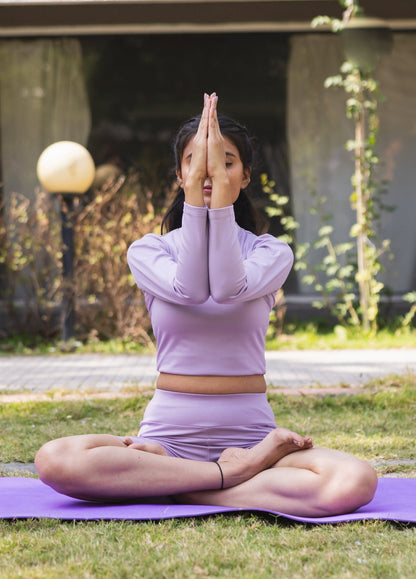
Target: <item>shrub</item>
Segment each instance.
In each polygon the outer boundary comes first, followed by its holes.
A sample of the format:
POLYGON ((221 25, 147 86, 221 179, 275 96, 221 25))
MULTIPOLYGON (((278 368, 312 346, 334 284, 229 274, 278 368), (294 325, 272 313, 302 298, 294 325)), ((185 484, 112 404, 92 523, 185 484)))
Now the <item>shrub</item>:
POLYGON ((160 228, 161 214, 156 213, 152 200, 152 193, 143 190, 136 173, 126 179, 123 175, 115 181, 104 186, 83 209, 76 214, 74 229, 75 253, 75 287, 77 298, 77 319, 82 334, 98 335, 105 338, 119 337, 136 339, 146 344, 151 342, 149 335, 151 327, 145 306, 143 296, 138 289, 127 265, 126 255, 129 245, 135 240, 150 232, 154 232, 160 228))
POLYGON ((16 193, 12 195, 7 210, 7 221, 3 205, 1 209, 0 220, 0 258, 4 271, 1 296, 7 311, 7 321, 3 331, 6 335, 14 331, 30 333, 39 333, 48 337, 57 331, 59 324, 56 314, 56 304, 60 303, 62 286, 61 279, 61 267, 62 249, 60 241, 61 231, 59 221, 55 218, 51 220, 51 215, 56 215, 55 200, 48 194, 39 192, 33 205, 25 196, 16 193))
MULTIPOLYGON (((159 228, 162 218, 161 211, 156 211, 152 201, 152 193, 143 189, 136 173, 104 184, 100 190, 93 191, 89 199, 76 198, 71 218, 74 229, 74 286, 76 306, 76 332, 78 337, 123 338, 137 339, 148 346, 151 342, 151 327, 141 292, 137 288, 126 261, 127 248, 136 239, 159 228)), ((7 209, 7 224, 4 210, 0 215, 0 263, 4 264, 4 279, 2 297, 7 307, 8 324, 4 324, 3 338, 17 332, 50 338, 60 332, 59 315, 63 287, 62 272, 62 238, 57 199, 41 191, 33 204, 21 194, 13 194, 7 209)))

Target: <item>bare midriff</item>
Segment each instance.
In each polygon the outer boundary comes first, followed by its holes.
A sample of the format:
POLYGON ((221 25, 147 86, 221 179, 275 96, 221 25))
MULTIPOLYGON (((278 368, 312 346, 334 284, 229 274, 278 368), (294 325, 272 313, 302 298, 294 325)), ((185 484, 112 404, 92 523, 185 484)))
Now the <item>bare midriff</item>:
POLYGON ((199 394, 217 394, 256 393, 262 393, 266 392, 266 383, 263 375, 225 376, 203 376, 181 375, 164 373, 160 373, 156 385, 159 389, 186 393, 199 394))

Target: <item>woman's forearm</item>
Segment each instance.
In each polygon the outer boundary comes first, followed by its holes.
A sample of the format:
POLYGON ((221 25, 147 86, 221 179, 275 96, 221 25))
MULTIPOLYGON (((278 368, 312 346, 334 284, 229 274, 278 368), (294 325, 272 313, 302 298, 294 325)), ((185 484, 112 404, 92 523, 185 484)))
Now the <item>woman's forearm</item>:
POLYGON ((211 205, 211 209, 216 209, 231 206, 233 203, 230 187, 229 178, 224 170, 224 174, 214 175, 212 178, 212 190, 211 205))
POLYGON ((203 188, 205 177, 190 174, 184 184, 185 202, 189 205, 200 207, 204 207, 203 188))

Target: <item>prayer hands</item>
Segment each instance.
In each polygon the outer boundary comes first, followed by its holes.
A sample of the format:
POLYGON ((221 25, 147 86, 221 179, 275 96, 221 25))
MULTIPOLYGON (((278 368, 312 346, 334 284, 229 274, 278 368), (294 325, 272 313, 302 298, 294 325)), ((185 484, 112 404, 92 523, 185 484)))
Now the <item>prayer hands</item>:
POLYGON ((205 95, 209 105, 208 123, 207 144, 207 176, 213 179, 217 176, 221 177, 226 175, 226 160, 224 139, 221 133, 218 121, 217 112, 217 108, 218 98, 215 92, 211 96, 205 95))
POLYGON ((217 110, 218 97, 215 92, 210 95, 204 94, 204 105, 197 132, 184 149, 181 161, 181 168, 177 171, 178 182, 185 192, 185 201, 189 204, 197 206, 207 205, 210 209, 230 206, 235 202, 239 195, 241 189, 247 186, 250 176, 250 169, 244 168, 238 149, 234 142, 222 134, 218 121, 217 110))
POLYGON ((222 136, 218 122, 217 111, 217 106, 218 98, 215 92, 210 95, 204 94, 204 105, 199 125, 198 130, 193 140, 192 154, 189 174, 197 179, 204 181, 207 177, 212 178, 217 174, 226 174, 225 167, 225 159, 224 140, 222 136))

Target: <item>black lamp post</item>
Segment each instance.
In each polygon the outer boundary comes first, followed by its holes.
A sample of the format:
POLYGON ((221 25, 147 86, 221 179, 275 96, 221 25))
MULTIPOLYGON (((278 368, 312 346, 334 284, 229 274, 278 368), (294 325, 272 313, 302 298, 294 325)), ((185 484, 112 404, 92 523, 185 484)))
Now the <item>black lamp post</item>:
POLYGON ((45 149, 39 158, 37 165, 37 175, 42 186, 50 193, 59 195, 61 202, 61 210, 63 253, 62 261, 63 269, 62 324, 62 336, 65 343, 74 336, 74 324, 75 318, 73 280, 73 258, 74 254, 72 217, 74 206, 74 195, 85 193, 90 188, 95 175, 95 168, 93 160, 89 152, 80 144, 69 141, 61 141, 53 144, 45 149))

